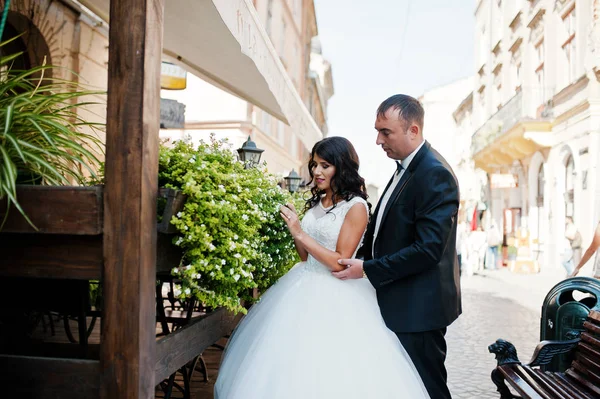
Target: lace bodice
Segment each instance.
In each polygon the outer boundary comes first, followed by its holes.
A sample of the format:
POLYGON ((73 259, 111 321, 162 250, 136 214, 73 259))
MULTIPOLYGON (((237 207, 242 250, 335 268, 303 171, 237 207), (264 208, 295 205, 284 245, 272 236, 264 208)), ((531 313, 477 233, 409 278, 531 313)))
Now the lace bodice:
MULTIPOLYGON (((368 212, 368 206, 365 200, 359 197, 355 197, 348 201, 343 201, 338 203, 335 208, 324 208, 320 202, 306 213, 301 223, 303 231, 327 249, 335 251, 339 234, 347 213, 353 205, 359 203, 363 204, 366 212, 368 212)), ((329 270, 310 255, 309 254, 305 267, 309 270, 320 271, 329 273, 329 270)), ((357 254, 355 250, 353 257, 357 254)))

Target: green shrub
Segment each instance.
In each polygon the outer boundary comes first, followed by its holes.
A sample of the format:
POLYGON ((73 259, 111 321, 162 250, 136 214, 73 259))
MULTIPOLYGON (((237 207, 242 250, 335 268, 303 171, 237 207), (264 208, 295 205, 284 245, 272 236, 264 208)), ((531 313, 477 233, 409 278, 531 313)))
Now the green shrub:
POLYGON ((266 173, 264 166, 248 169, 239 161, 224 141, 217 141, 211 136, 211 143, 202 143, 195 147, 187 141, 177 141, 171 147, 161 146, 159 162, 159 186, 180 189, 187 197, 183 210, 170 221, 180 231, 173 243, 183 249, 184 257, 181 266, 173 269, 172 273, 181 279, 180 295, 184 297, 194 296, 207 306, 216 307, 223 306, 234 311, 244 311, 239 299, 249 299, 248 294, 254 287, 263 291, 289 270, 298 259, 291 236, 279 214, 279 206, 293 200, 290 194, 279 187, 274 177, 266 173))

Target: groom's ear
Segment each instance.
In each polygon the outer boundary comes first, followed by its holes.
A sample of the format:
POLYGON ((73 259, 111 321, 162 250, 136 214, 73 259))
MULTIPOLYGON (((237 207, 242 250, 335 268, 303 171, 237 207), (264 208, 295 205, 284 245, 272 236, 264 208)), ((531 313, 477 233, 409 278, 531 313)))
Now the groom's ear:
POLYGON ((412 135, 411 136, 415 137, 419 135, 420 131, 420 129, 418 125, 414 123, 411 123, 408 129, 408 133, 412 135))

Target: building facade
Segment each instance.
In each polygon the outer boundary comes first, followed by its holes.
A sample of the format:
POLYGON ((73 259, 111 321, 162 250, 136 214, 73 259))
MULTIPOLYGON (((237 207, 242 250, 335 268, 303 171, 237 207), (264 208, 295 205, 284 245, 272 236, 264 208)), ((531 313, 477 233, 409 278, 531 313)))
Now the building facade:
MULTIPOLYGON (((265 149, 261 160, 266 161, 268 170, 281 177, 287 176, 292 169, 296 170, 304 180, 308 180, 307 162, 312 146, 320 137, 307 136, 267 113, 257 106, 242 100, 194 76, 188 74, 186 90, 177 91, 163 90, 161 94, 163 98, 175 100, 185 105, 186 120, 184 129, 166 130, 161 131, 162 137, 176 139, 188 135, 194 140, 207 140, 212 133, 218 138, 228 138, 233 148, 239 148, 249 135, 259 148, 265 149)), ((327 133, 327 102, 333 94, 333 83, 330 63, 322 55, 313 0, 253 0, 257 15, 297 93, 323 135, 327 133)))
MULTIPOLYGON (((4 55, 20 52, 24 53, 15 62, 14 69, 27 69, 45 64, 58 67, 45 72, 47 77, 50 73, 55 78, 77 81, 94 91, 107 91, 108 39, 108 28, 99 18, 75 1, 29 0, 11 1, 2 41, 21 35, 18 39, 5 46, 2 51, 4 55)), ((103 123, 106 118, 106 96, 99 95, 86 98, 93 104, 76 110, 86 121, 103 123)), ((104 154, 97 154, 101 159, 104 154)), ((103 142, 105 137, 99 137, 103 142)), ((4 2, 0 3, 4 8, 4 2)))
POLYGON ((584 247, 589 245, 594 228, 600 218, 598 158, 600 125, 600 74, 596 73, 600 65, 600 2, 596 0, 479 0, 476 5, 475 60, 476 81, 474 90, 465 101, 472 103, 469 123, 472 127, 471 153, 476 167, 487 174, 487 184, 482 196, 491 216, 503 228, 505 257, 520 258, 523 264, 551 268, 562 268, 560 259, 567 245, 565 238, 565 219, 571 217, 582 235, 584 247))

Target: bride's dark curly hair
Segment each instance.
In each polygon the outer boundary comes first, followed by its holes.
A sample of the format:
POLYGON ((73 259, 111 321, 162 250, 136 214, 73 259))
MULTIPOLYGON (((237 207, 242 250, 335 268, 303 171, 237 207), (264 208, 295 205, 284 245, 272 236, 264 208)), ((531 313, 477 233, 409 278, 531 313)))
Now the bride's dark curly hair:
MULTIPOLYGON (((331 180, 330 184, 333 192, 333 209, 339 201, 344 200, 348 201, 355 197, 360 197, 367 201, 368 196, 366 190, 365 181, 359 174, 359 158, 351 142, 345 138, 341 137, 328 137, 317 142, 312 149, 308 166, 310 177, 311 178, 309 184, 314 182, 314 177, 313 170, 317 163, 314 160, 315 154, 335 167, 335 173, 331 180)), ((312 197, 307 200, 305 206, 305 212, 317 205, 325 192, 314 185, 311 189, 312 197)), ((370 215, 371 204, 367 202, 370 215)))

